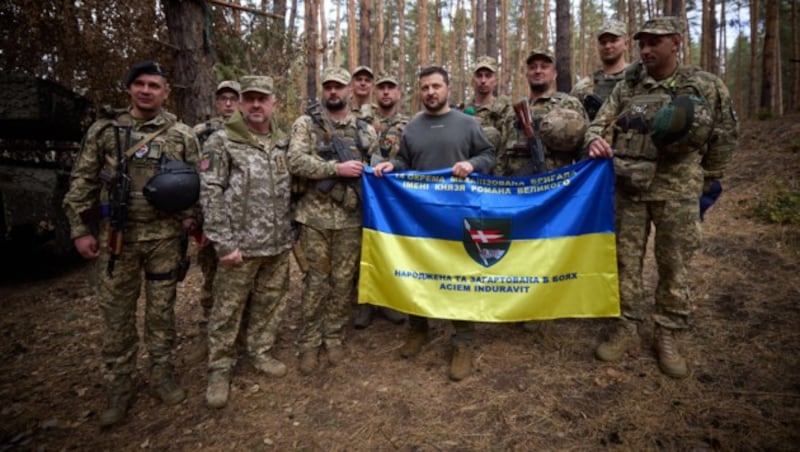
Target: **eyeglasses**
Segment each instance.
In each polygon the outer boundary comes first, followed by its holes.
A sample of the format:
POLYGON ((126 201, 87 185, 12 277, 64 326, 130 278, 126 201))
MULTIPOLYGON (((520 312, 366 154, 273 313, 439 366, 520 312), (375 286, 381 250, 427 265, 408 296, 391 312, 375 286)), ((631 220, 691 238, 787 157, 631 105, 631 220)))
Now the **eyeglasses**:
POLYGON ((223 95, 218 97, 218 101, 225 103, 235 103, 239 101, 238 97, 234 96, 229 96, 223 95))

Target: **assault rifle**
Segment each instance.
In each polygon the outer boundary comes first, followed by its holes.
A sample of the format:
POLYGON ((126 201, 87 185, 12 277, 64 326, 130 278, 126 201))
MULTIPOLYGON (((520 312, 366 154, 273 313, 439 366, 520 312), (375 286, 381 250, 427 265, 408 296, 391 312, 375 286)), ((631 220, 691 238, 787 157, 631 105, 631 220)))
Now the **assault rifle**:
POLYGON ((527 101, 523 100, 513 105, 516 117, 521 128, 527 139, 525 146, 525 150, 531 155, 525 166, 514 172, 514 176, 526 176, 541 173, 546 171, 545 155, 545 150, 544 146, 535 130, 529 107, 527 101))
POLYGON ((123 235, 128 226, 128 216, 131 180, 129 176, 126 151, 131 145, 131 126, 114 126, 115 140, 117 159, 116 172, 112 180, 109 203, 109 221, 107 246, 109 254, 109 258, 107 266, 108 277, 113 278, 115 263, 122 250, 123 240, 123 235))
MULTIPOLYGON (((334 133, 334 128, 330 121, 330 119, 324 116, 319 102, 315 100, 310 100, 306 112, 312 119, 325 133, 325 137, 330 143, 329 148, 319 154, 325 159, 335 159, 339 162, 345 162, 353 160, 353 154, 338 135, 334 133)), ((338 182, 342 181, 355 186, 360 182, 360 179, 354 178, 327 178, 317 182, 316 187, 321 193, 328 194, 338 182)))

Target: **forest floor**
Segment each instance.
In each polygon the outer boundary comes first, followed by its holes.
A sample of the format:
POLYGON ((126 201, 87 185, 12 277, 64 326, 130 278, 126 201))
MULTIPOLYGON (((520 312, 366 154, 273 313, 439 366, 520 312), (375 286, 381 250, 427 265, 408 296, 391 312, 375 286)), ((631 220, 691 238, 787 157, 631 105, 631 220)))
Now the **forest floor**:
MULTIPOLYGON (((108 430, 99 430, 96 416, 105 404, 106 393, 100 356, 101 318, 89 275, 93 266, 82 262, 55 260, 35 252, 3 253, 0 296, 0 450, 400 450, 404 451, 465 450, 592 450, 606 447, 627 450, 797 450, 800 436, 800 225, 768 221, 765 214, 798 216, 797 205, 780 196, 800 191, 800 114, 781 119, 743 123, 741 145, 724 182, 725 192, 703 222, 703 244, 692 263, 691 284, 695 308, 691 330, 679 340, 693 372, 688 379, 674 380, 660 374, 652 350, 652 324, 644 330, 642 346, 614 365, 593 359, 593 348, 612 326, 611 320, 560 320, 548 322, 540 332, 528 333, 515 324, 478 324, 476 337, 474 374, 457 384, 448 380, 450 322, 433 321, 433 340, 411 361, 397 356, 407 330, 379 318, 366 330, 347 329, 346 362, 336 367, 324 366, 312 376, 301 376, 297 369, 300 287, 298 272, 293 271, 290 305, 273 352, 291 368, 287 376, 278 380, 261 376, 242 358, 235 370, 230 403, 222 410, 209 410, 204 403, 206 364, 187 364, 179 358, 201 340, 197 326, 201 311, 197 303, 201 276, 195 265, 180 288, 177 306, 177 376, 189 395, 184 403, 170 408, 147 395, 146 354, 140 350, 136 380, 139 394, 125 422, 108 430)), ((656 279, 651 248, 647 258, 646 286, 651 293, 656 279)))

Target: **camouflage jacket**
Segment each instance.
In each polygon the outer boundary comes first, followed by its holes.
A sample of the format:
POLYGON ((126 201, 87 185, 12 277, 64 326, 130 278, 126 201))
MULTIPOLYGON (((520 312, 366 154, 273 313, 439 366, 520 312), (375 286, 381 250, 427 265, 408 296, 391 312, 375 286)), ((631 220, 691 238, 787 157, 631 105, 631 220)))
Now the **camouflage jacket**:
MULTIPOLYGON (((625 80, 616 86, 587 131, 584 143, 588 144, 595 139, 602 137, 614 147, 618 180, 619 185, 620 167, 625 160, 650 160, 654 163, 652 181, 647 188, 627 195, 638 200, 663 200, 696 198, 701 194, 704 178, 720 178, 738 143, 738 125, 728 90, 718 77, 692 66, 679 66, 672 75, 659 81, 646 74, 641 64, 626 69, 625 80), (709 123, 713 124, 713 128, 705 145, 680 152, 666 152, 656 148, 647 131, 624 130, 616 123, 618 118, 638 108, 639 99, 662 97, 664 105, 677 95, 690 94, 700 101, 694 112, 695 119, 710 115, 709 123)), ((696 121, 687 134, 695 133, 696 121)))
POLYGON ((201 145, 209 138, 211 134, 223 128, 226 120, 223 116, 218 116, 209 119, 206 121, 198 124, 193 127, 193 131, 197 137, 201 145))
POLYGON ((464 105, 462 111, 473 116, 481 126, 486 136, 496 149, 501 149, 508 138, 508 135, 513 127, 513 120, 510 124, 508 119, 513 118, 514 114, 510 100, 504 97, 500 98, 495 97, 489 105, 474 105, 474 98, 464 105))
POLYGON ((287 162, 289 140, 284 132, 274 127, 266 139, 256 136, 249 131, 240 113, 236 112, 223 128, 211 135, 204 145, 201 163, 201 201, 204 218, 204 232, 213 243, 219 256, 224 256, 238 249, 247 257, 273 256, 291 248, 290 177, 287 162))
MULTIPOLYGON (((362 222, 360 201, 359 178, 343 179, 334 186, 330 193, 323 193, 316 187, 319 180, 337 177, 336 165, 339 161, 327 155, 330 146, 321 127, 315 123, 311 116, 304 114, 293 123, 289 151, 289 168, 293 176, 298 178, 298 192, 299 197, 295 210, 295 221, 322 229, 341 229, 361 226, 362 222)), ((367 156, 375 152, 377 145, 377 138, 374 128, 364 121, 358 120, 354 114, 349 113, 343 121, 331 120, 334 131, 350 149, 354 159, 360 159, 366 163, 367 156)))
POLYGON ((361 119, 371 123, 376 119, 376 113, 378 110, 378 106, 372 103, 368 103, 358 106, 352 102, 349 106, 350 110, 358 119, 361 119))
POLYGON ((181 220, 185 218, 196 218, 200 212, 198 206, 173 215, 155 209, 144 197, 142 190, 147 181, 159 171, 162 160, 184 161, 196 167, 199 156, 199 145, 190 127, 177 121, 175 116, 163 110, 154 118, 143 122, 135 120, 128 110, 119 110, 94 122, 85 135, 80 152, 72 168, 70 188, 64 198, 63 205, 71 227, 71 237, 75 238, 91 234, 91 217, 99 217, 90 212, 102 212, 102 206, 108 203, 110 185, 102 181, 115 174, 118 160, 114 126, 132 126, 131 145, 135 144, 148 135, 166 126, 164 130, 143 146, 128 159, 128 168, 131 181, 128 228, 122 237, 126 242, 154 240, 179 236, 182 232, 181 220))
MULTIPOLYGON (((500 176, 509 176, 524 166, 531 157, 526 144, 528 139, 520 128, 512 104, 506 123, 510 124, 508 138, 506 142, 506 146, 502 147, 498 153, 494 174, 500 176)), ((528 104, 536 133, 539 133, 538 126, 545 115, 554 108, 558 107, 576 111, 585 117, 586 113, 581 102, 577 99, 565 93, 554 90, 532 101, 528 100, 528 104)), ((555 152, 545 149, 545 158, 547 170, 551 170, 571 164, 579 159, 582 146, 578 146, 571 152, 555 152)))
POLYGON ((374 166, 378 163, 393 159, 399 150, 400 142, 400 138, 405 127, 411 118, 398 112, 390 118, 386 118, 376 115, 372 124, 377 134, 377 145, 376 152, 370 155, 370 165, 374 166))

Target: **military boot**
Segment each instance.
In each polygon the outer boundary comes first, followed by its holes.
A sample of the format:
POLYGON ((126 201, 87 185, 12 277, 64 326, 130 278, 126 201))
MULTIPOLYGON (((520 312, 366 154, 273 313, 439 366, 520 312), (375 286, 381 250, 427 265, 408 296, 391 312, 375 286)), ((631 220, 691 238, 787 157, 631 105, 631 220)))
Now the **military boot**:
POLYGON ((409 329, 409 332, 406 341, 400 349, 400 355, 404 358, 410 358, 419 354, 423 346, 428 340, 428 329, 409 329))
POLYGON ((666 375, 673 378, 683 378, 688 377, 689 373, 686 361, 679 353, 673 331, 657 325, 655 335, 655 346, 658 358, 659 369, 666 375))
POLYGON ((344 347, 340 345, 333 346, 326 346, 327 355, 328 361, 330 365, 335 366, 343 362, 345 357, 344 347))
POLYGON ((210 408, 220 409, 226 406, 228 401, 230 390, 230 377, 229 372, 216 370, 210 373, 208 379, 208 384, 206 392, 206 405, 210 408))
POLYGON ((620 360, 626 352, 638 346, 640 342, 637 323, 628 319, 623 319, 619 321, 616 329, 608 340, 598 345, 595 350, 595 354, 598 359, 608 362, 614 362, 620 360))
POLYGON ((268 355, 262 355, 253 359, 253 366, 259 371, 269 376, 277 378, 285 376, 287 373, 287 366, 282 362, 268 355))
POLYGON ((390 308, 382 307, 381 306, 380 311, 384 317, 392 323, 398 325, 404 323, 407 317, 406 314, 390 308))
POLYGON ((450 365, 449 374, 449 378, 454 381, 460 381, 472 373, 472 353, 469 344, 457 343, 453 345, 453 353, 450 365))
POLYGON ((373 311, 373 306, 368 304, 358 304, 355 308, 353 325, 355 329, 365 329, 371 324, 373 311))
POLYGON ((133 399, 133 383, 129 374, 124 376, 117 376, 111 384, 109 388, 109 392, 107 406, 98 416, 99 425, 102 427, 109 427, 121 421, 125 417, 133 399))
POLYGON ((318 365, 318 348, 308 348, 310 349, 305 349, 301 352, 299 360, 299 368, 300 372, 304 375, 308 375, 314 372, 318 365))
POLYGON ((167 405, 175 405, 182 402, 186 397, 186 392, 176 383, 172 366, 167 364, 157 364, 152 367, 150 375, 150 389, 153 395, 167 405))

